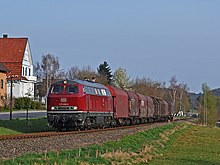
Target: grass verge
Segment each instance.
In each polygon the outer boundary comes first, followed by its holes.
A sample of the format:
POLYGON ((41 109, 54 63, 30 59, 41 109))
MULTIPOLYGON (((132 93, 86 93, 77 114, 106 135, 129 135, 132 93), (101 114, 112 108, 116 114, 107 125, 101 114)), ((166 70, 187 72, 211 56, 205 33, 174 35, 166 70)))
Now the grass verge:
POLYGON ((177 138, 172 144, 168 146, 162 157, 159 157, 153 160, 151 163, 153 165, 163 164, 164 165, 176 164, 181 165, 220 165, 220 128, 215 127, 215 128, 204 127, 200 126, 194 126, 190 128, 185 132, 185 133, 178 137, 177 138))
POLYGON ((52 130, 52 128, 48 127, 48 123, 46 118, 44 117, 42 118, 30 119, 29 118, 28 123, 26 119, 22 119, 6 120, 0 120, 0 135, 14 134, 25 133, 41 132, 48 131, 52 130))
POLYGON ((77 164, 81 165, 90 164, 103 164, 107 165, 114 164, 112 165, 121 164, 139 164, 162 165, 178 164, 179 165, 220 165, 220 128, 212 128, 180 123, 176 123, 161 127, 160 127, 132 135, 126 136, 120 140, 106 143, 102 145, 95 145, 78 149, 58 152, 47 152, 40 154, 29 154, 10 160, 4 162, 0 162, 0 164, 33 164, 37 165, 42 164, 59 165, 77 164))
POLYGON ((88 147, 81 148, 73 150, 64 151, 58 152, 49 152, 41 154, 29 154, 7 161, 1 163, 4 164, 36 164, 34 165, 43 164, 52 164, 56 165, 60 164, 64 165, 69 164, 108 164, 146 164, 154 158, 161 157, 166 148, 171 145, 176 138, 177 137, 182 136, 180 135, 192 126, 184 124, 178 123, 174 123, 165 126, 138 133, 134 135, 125 136, 124 138, 118 141, 113 141, 106 143, 102 145, 95 145, 88 147))

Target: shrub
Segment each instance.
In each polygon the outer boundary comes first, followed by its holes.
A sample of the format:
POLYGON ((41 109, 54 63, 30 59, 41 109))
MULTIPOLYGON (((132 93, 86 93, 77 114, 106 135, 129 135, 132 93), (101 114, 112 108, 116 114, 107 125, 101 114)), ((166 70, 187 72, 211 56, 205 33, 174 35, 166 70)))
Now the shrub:
POLYGON ((15 101, 15 108, 20 110, 21 109, 45 109, 42 104, 42 103, 37 101, 33 101, 29 98, 27 97, 23 97, 21 98, 16 98, 15 101))
POLYGON ((31 102, 32 102, 30 98, 26 97, 22 98, 24 99, 24 105, 23 109, 27 109, 31 108, 31 102))
POLYGON ((17 98, 15 99, 15 103, 14 107, 17 109, 19 109, 19 110, 24 108, 25 102, 24 103, 24 98, 17 98))
POLYGON ((36 106, 35 109, 45 109, 44 105, 41 104, 43 103, 36 101, 35 102, 36 106))
MULTIPOLYGON (((10 103, 11 105, 10 98, 9 96, 8 99, 6 94, 5 96, 1 96, 0 101, 1 109, 8 110, 10 109, 10 103)), ((13 96, 12 101, 12 106, 13 108, 15 103, 15 99, 13 96)))
POLYGON ((31 109, 45 109, 43 106, 41 102, 37 101, 32 101, 31 104, 31 109))
POLYGON ((36 103, 37 105, 36 101, 31 101, 31 107, 29 108, 34 109, 36 109, 36 103))

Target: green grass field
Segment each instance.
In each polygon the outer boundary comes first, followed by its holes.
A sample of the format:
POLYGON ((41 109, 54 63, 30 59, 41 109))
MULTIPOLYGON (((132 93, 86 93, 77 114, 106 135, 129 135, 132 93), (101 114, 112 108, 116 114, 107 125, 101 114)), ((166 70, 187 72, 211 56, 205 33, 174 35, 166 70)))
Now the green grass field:
POLYGON ((47 120, 44 116, 44 118, 30 119, 29 118, 28 123, 26 119, 4 120, 0 120, 0 135, 15 134, 25 133, 40 132, 54 130, 48 126, 47 120))
POLYGON ((141 164, 164 165, 220 165, 220 128, 210 128, 182 123, 173 123, 166 126, 160 127, 143 132, 140 132, 134 135, 126 136, 122 140, 108 142, 102 145, 95 145, 78 149, 59 152, 51 152, 40 154, 29 154, 4 162, 0 162, 0 164, 36 164, 34 165, 43 164, 59 165, 76 164, 126 164, 141 164))
POLYGON ((175 139, 172 140, 172 144, 169 145, 166 149, 162 156, 157 158, 153 160, 150 164, 155 165, 162 164, 167 165, 171 164, 186 165, 220 165, 220 128, 212 128, 197 126, 193 126, 190 128, 184 133, 180 136, 179 136, 175 139))

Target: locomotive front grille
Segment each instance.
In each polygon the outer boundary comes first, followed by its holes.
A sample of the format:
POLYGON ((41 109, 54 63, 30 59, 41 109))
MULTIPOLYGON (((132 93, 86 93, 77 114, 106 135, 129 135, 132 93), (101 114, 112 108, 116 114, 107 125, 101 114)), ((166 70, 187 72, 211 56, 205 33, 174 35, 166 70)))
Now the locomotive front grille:
POLYGON ((76 110, 79 108, 76 106, 53 106, 52 105, 51 110, 76 110))

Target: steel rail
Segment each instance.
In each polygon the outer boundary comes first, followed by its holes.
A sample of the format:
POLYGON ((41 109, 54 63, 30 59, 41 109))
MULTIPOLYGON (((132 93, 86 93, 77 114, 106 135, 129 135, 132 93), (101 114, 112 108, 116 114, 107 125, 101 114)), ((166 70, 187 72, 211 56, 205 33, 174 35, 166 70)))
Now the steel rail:
MULTIPOLYGON (((19 134, 5 135, 1 135, 0 137, 0 141, 5 140, 23 139, 34 138, 50 137, 53 136, 69 135, 73 134, 88 133, 98 132, 111 131, 121 129, 126 129, 140 127, 152 125, 157 124, 157 122, 155 123, 151 123, 135 125, 127 126, 122 126, 110 128, 101 128, 95 129, 83 130, 75 131, 77 130, 72 131, 60 132, 53 131, 49 132, 39 132, 23 134, 19 134)), ((176 122, 184 120, 185 119, 176 119, 172 122, 176 122)), ((169 123, 167 122, 158 122, 161 123, 169 123)))
POLYGON ((107 128, 103 128, 82 130, 74 131, 58 132, 54 131, 50 132, 39 132, 23 134, 18 134, 6 135, 2 135, 0 136, 0 140, 4 140, 19 139, 35 138, 46 137, 56 136, 65 135, 75 134, 84 133, 90 133, 95 132, 110 131, 120 129, 125 129, 139 127, 150 125, 149 123, 147 124, 143 124, 128 126, 119 127, 107 128))

